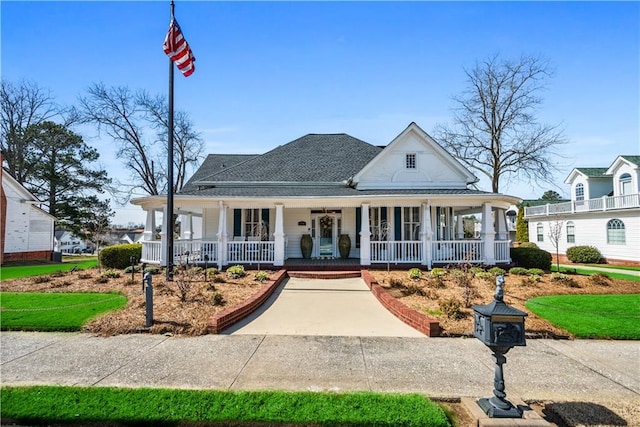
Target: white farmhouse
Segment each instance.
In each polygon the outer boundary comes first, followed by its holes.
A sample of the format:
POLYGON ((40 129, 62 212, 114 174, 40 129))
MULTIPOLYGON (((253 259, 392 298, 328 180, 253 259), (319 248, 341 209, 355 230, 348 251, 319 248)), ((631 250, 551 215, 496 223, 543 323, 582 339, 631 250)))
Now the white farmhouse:
POLYGON ((0 167, 1 192, 0 197, 0 264, 13 261, 50 261, 54 247, 54 226, 55 218, 38 207, 42 202, 20 184, 6 171, 0 167))
POLYGON ((550 230, 554 227, 561 227, 561 232, 558 251, 563 256, 569 247, 587 245, 596 247, 609 263, 640 265, 640 155, 619 155, 609 167, 595 168, 574 168, 564 182, 571 187, 571 202, 529 207, 525 209, 525 217, 529 222, 529 238, 540 247, 554 254, 556 250, 550 238, 550 230))
MULTIPOLYGON (((258 263, 285 266, 307 258, 330 268, 338 264, 334 259, 360 266, 391 264, 415 264, 427 267, 466 262, 490 264, 509 263, 510 258, 506 211, 521 200, 517 197, 477 190, 472 185, 479 180, 416 124, 412 123, 385 147, 379 147, 345 134, 309 134, 260 155, 209 155, 199 169, 174 199, 175 214, 181 216, 181 236, 174 243, 174 263, 188 254, 196 262, 206 261, 220 266, 258 263), (465 238, 462 217, 474 214, 482 215, 481 229, 477 238, 465 238)), ((166 196, 151 196, 131 201, 148 212, 142 245, 142 262, 166 265, 166 225, 156 240, 156 211, 166 218, 166 196)))

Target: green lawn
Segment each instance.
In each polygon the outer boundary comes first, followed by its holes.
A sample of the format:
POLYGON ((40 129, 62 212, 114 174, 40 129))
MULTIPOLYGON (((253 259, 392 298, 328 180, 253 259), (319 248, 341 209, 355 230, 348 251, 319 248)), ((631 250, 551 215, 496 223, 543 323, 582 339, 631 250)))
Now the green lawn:
POLYGON ((99 293, 21 293, 4 292, 0 294, 0 330, 69 331, 77 331, 81 329, 82 325, 92 318, 102 313, 123 307, 128 300, 125 296, 114 293, 103 294, 99 293))
POLYGON ((596 267, 601 268, 616 269, 623 270, 640 271, 640 267, 627 266, 623 266, 606 264, 583 264, 586 266, 596 267))
POLYGON ((83 424, 116 423, 143 425, 173 426, 180 422, 203 423, 231 423, 235 422, 276 423, 291 423, 300 425, 345 426, 403 426, 442 427, 451 425, 442 408, 422 395, 414 394, 344 393, 279 392, 275 391, 247 392, 152 389, 134 389, 97 387, 93 388, 38 386, 34 387, 2 387, 0 395, 2 417, 23 424, 58 423, 70 422, 83 424))
POLYGON ((72 260, 66 261, 61 264, 41 264, 25 266, 7 266, 0 268, 0 280, 6 280, 54 273, 60 271, 71 271, 74 267, 77 269, 85 269, 95 267, 97 266, 97 258, 93 256, 93 259, 81 258, 83 259, 72 260))
POLYGON ((631 294, 627 295, 568 295, 536 297, 526 301, 526 307, 539 316, 568 331, 580 338, 640 339, 640 294, 631 294))

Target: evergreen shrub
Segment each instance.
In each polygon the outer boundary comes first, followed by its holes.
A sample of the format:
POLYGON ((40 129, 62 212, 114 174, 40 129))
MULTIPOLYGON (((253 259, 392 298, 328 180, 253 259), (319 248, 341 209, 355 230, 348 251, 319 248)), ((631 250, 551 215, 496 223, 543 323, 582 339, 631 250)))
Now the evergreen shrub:
POLYGON ((135 257, 136 261, 141 258, 142 252, 142 244, 123 244, 121 245, 117 245, 106 247, 100 251, 100 263, 103 267, 107 268, 124 269, 131 265, 130 257, 135 257))
POLYGON ((572 262, 577 263, 598 263, 602 258, 600 251, 596 248, 592 246, 574 246, 567 249, 566 254, 567 258, 572 262))
POLYGON ((526 268, 537 268, 548 271, 551 267, 552 256, 549 252, 536 248, 518 247, 510 249, 510 255, 512 260, 516 266, 526 268))

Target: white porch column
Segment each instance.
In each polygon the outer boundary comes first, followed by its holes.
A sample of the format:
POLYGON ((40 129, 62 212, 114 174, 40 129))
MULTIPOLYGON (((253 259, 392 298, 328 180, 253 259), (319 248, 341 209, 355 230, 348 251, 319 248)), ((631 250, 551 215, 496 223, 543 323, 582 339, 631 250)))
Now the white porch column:
POLYGON ((490 203, 484 203, 482 206, 482 219, 481 238, 484 244, 484 264, 491 265, 495 264, 495 250, 494 245, 495 235, 495 231, 492 213, 492 207, 490 203))
POLYGON ((370 230, 369 207, 369 203, 363 203, 361 211, 362 219, 361 217, 360 246, 360 261, 361 265, 371 265, 371 255, 370 238, 371 234, 370 230))
POLYGON ((508 240, 508 232, 506 222, 506 210, 502 209, 496 209, 495 212, 498 231, 497 229, 497 240, 508 240))
POLYGON ((456 214, 456 240, 460 240, 464 239, 464 224, 462 216, 460 213, 456 214))
POLYGON ((156 225, 155 222, 155 209, 146 210, 146 217, 145 228, 143 234, 142 241, 151 241, 155 240, 154 237, 156 225))
POLYGON ((167 231, 169 227, 169 220, 170 214, 169 216, 166 204, 163 208, 163 215, 162 228, 160 234, 161 245, 160 260, 160 266, 167 266, 167 231))
POLYGON ((283 224, 284 220, 283 215, 283 204, 275 204, 275 220, 274 243, 274 266, 283 266, 285 259, 285 245, 283 224))
POLYGON ((186 240, 192 240, 193 232, 193 223, 192 214, 180 214, 181 229, 180 238, 186 240))
POLYGON ((427 269, 431 269, 432 261, 432 243, 433 233, 431 221, 431 207, 428 201, 422 204, 422 231, 420 234, 422 243, 423 251, 422 265, 426 265, 427 269))
POLYGON ((221 270, 223 265, 226 265, 227 261, 226 259, 227 253, 227 244, 226 221, 226 214, 227 208, 221 200, 219 203, 219 223, 217 237, 218 241, 217 254, 218 265, 218 269, 221 270))

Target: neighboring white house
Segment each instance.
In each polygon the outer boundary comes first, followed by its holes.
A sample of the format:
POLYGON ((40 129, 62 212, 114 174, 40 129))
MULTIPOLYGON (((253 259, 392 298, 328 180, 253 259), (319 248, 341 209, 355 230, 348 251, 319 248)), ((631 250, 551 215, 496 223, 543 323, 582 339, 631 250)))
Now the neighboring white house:
POLYGON ((640 264, 640 155, 619 155, 609 167, 597 168, 574 168, 564 182, 571 187, 571 202, 529 207, 525 209, 525 217, 529 222, 529 239, 543 249, 555 254, 555 248, 549 238, 550 227, 561 226, 562 233, 559 245, 559 253, 564 255, 568 247, 586 245, 595 246, 610 263, 619 263, 640 264))
MULTIPOLYGON (((174 242, 174 261, 188 251, 197 261, 208 260, 219 265, 264 263, 282 267, 288 260, 302 258, 301 239, 307 234, 311 239, 311 258, 336 258, 340 256, 338 241, 341 235, 348 235, 351 243, 348 257, 361 266, 390 263, 420 264, 429 268, 433 265, 467 262, 491 264, 510 262, 506 211, 521 200, 516 197, 481 191, 470 187, 479 180, 416 124, 412 123, 386 147, 375 146, 345 134, 309 134, 261 155, 209 155, 199 169, 174 199, 175 213, 181 216, 181 237, 174 242), (462 217, 475 214, 483 216, 479 238, 464 239, 462 217)), ((158 212, 166 210, 166 196, 150 196, 131 201, 147 211, 142 261, 165 265, 166 251, 165 225, 158 241, 154 239, 158 212)))
POLYGON ((69 231, 61 230, 57 230, 55 233, 55 245, 56 251, 61 252, 65 254, 78 254, 84 252, 87 246, 84 240, 76 235, 69 231))
POLYGON ((0 233, 0 253, 2 257, 0 263, 12 261, 50 261, 54 245, 54 226, 55 218, 38 207, 42 202, 15 180, 4 168, 0 167, 0 180, 1 184, 0 207, 1 224, 0 233))

